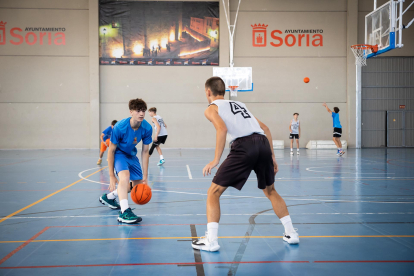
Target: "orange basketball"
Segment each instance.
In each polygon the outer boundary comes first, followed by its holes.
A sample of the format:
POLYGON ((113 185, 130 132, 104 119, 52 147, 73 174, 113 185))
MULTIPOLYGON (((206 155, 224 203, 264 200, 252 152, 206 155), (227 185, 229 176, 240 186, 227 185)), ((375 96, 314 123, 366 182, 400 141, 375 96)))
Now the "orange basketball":
POLYGON ((307 77, 305 77, 304 80, 305 83, 309 83, 310 79, 307 77))
POLYGON ((133 187, 132 191, 131 192, 131 197, 132 199, 136 204, 143 205, 149 202, 152 196, 152 192, 150 187, 147 184, 143 183, 144 184, 139 184, 133 187))

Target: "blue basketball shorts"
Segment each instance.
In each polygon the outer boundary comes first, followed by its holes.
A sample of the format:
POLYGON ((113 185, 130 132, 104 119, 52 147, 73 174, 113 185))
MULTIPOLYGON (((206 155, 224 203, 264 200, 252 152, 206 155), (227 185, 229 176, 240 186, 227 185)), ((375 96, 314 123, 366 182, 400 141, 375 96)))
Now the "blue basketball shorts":
POLYGON ((130 173, 130 180, 142 180, 143 176, 141 166, 139 160, 136 156, 128 156, 122 153, 116 153, 114 157, 114 165, 117 175, 122 171, 127 169, 130 173))

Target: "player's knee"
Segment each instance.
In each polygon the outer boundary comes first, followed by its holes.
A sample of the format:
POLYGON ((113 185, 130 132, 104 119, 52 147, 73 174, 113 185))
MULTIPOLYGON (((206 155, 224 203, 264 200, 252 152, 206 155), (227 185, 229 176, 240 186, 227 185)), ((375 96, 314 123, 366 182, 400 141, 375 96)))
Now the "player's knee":
POLYGON ((218 187, 221 187, 217 185, 215 186, 211 186, 208 191, 208 196, 213 197, 220 197, 222 195, 223 191, 218 187))
POLYGON ((269 198, 270 197, 276 193, 276 191, 274 187, 274 185, 270 185, 272 186, 268 186, 264 189, 263 190, 263 191, 265 195, 265 196, 269 198))

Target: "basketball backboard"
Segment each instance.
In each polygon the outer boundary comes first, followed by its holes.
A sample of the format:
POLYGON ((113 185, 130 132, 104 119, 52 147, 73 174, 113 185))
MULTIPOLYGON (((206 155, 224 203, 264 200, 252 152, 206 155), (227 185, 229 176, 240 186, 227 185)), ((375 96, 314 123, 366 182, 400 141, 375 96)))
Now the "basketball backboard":
POLYGON ((378 45, 378 53, 373 53, 369 48, 367 51, 367 59, 375 55, 378 55, 391 50, 395 48, 396 42, 395 30, 396 20, 396 1, 389 1, 372 12, 365 16, 365 44, 374 45, 378 45))
MULTIPOLYGON (((252 72, 252 67, 213 67, 213 76, 217 76, 223 79, 225 83, 226 87, 226 91, 231 91, 234 93, 234 87, 236 87, 236 92, 244 92, 253 91, 252 72)), ((236 96, 235 94, 230 96, 236 96)))

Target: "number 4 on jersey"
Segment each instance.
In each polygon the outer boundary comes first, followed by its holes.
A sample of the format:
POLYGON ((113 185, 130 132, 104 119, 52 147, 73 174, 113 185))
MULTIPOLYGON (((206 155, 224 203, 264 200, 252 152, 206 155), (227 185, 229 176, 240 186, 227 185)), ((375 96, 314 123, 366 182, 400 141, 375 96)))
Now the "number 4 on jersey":
POLYGON ((251 117, 250 115, 244 107, 242 107, 236 103, 234 102, 230 102, 230 105, 232 113, 235 115, 239 113, 246 119, 251 117))

